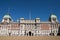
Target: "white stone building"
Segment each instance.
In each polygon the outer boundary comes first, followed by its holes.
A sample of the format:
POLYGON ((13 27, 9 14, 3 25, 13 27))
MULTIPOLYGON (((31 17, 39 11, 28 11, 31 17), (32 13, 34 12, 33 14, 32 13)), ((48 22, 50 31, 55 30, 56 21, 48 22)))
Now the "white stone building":
POLYGON ((57 36, 57 34, 60 32, 58 32, 60 25, 60 23, 58 21, 57 16, 53 14, 51 15, 50 16, 48 21, 41 21, 40 18, 37 18, 33 20, 27 20, 23 18, 21 18, 18 20, 16 21, 18 22, 14 22, 10 15, 8 14, 7 14, 3 16, 2 22, 0 22, 0 36, 48 36, 52 35, 57 36))

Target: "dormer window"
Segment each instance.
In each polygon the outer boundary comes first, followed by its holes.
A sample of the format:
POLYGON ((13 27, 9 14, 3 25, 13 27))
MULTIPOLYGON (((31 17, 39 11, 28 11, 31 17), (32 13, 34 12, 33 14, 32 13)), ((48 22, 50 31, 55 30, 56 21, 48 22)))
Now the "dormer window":
POLYGON ((53 21, 56 21, 56 18, 53 18, 53 21))
POLYGON ((49 21, 52 22, 57 22, 58 20, 57 21, 57 16, 53 14, 51 16, 50 14, 49 21))
POLYGON ((5 20, 7 20, 6 18, 5 20))

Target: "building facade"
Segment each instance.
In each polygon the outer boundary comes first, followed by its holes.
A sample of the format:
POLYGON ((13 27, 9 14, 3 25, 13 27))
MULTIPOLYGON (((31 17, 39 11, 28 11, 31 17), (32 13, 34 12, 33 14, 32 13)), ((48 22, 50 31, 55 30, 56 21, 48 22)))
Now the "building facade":
POLYGON ((48 36, 52 35, 57 36, 58 32, 59 34, 58 30, 59 32, 60 23, 58 21, 57 16, 53 14, 51 15, 50 16, 48 21, 41 21, 40 18, 37 18, 33 20, 27 20, 23 18, 21 18, 15 22, 13 20, 9 14, 7 14, 3 16, 2 22, 0 22, 0 36, 48 36))

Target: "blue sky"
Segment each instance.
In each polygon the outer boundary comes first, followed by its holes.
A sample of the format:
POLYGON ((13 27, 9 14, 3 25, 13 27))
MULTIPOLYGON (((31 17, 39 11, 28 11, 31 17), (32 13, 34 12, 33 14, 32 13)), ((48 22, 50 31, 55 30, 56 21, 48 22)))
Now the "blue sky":
POLYGON ((57 16, 59 21, 60 21, 60 0, 0 0, 0 20, 2 20, 2 18, 5 14, 9 12, 9 13, 14 21, 15 21, 20 18, 23 17, 26 19, 29 19, 29 13, 31 13, 31 19, 36 19, 34 18, 38 17, 42 20, 40 21, 47 21, 48 20, 51 13, 53 13, 57 16))

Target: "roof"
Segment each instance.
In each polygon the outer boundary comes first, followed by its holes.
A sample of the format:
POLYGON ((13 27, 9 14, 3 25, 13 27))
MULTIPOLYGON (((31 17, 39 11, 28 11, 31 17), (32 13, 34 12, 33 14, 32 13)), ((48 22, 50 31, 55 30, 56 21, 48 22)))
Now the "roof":
POLYGON ((10 18, 11 20, 11 16, 8 14, 6 14, 6 16, 5 14, 3 18, 10 18))
POLYGON ((41 18, 37 18, 35 19, 39 19, 41 18))
POLYGON ((57 18, 57 16, 53 14, 52 13, 50 17, 53 18, 57 18))

